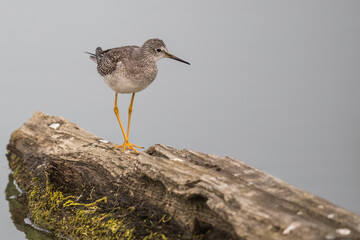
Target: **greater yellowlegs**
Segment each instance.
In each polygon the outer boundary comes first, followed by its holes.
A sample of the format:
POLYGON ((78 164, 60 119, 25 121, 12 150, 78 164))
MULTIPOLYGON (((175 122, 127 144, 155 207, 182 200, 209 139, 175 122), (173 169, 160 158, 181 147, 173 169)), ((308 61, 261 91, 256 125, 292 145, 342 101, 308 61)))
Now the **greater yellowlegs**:
POLYGON ((122 151, 128 148, 138 152, 135 148, 142 148, 129 142, 129 132, 132 109, 135 93, 143 90, 151 84, 155 80, 158 71, 156 63, 159 60, 163 58, 170 58, 190 65, 191 64, 169 53, 164 42, 159 39, 148 39, 141 47, 135 46, 127 46, 114 48, 106 50, 102 50, 100 47, 96 48, 95 54, 87 52, 92 60, 97 64, 97 69, 99 73, 103 78, 106 84, 115 91, 115 98, 114 111, 121 128, 124 138, 124 143, 114 148, 123 148, 122 151), (120 119, 117 104, 117 99, 118 93, 127 94, 133 93, 128 111, 128 119, 127 132, 126 135, 122 123, 120 119))

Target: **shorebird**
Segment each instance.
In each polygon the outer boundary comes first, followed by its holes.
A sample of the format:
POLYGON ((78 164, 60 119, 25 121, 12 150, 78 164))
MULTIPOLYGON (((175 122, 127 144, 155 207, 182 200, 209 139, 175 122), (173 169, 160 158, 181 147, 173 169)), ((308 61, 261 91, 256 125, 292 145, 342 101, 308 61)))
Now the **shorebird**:
POLYGON ((122 151, 129 149, 139 153, 135 148, 143 148, 129 142, 129 132, 132 109, 135 93, 142 91, 154 81, 158 72, 156 62, 163 58, 170 58, 184 63, 189 65, 191 64, 169 53, 164 42, 159 39, 148 39, 141 47, 135 46, 126 46, 103 50, 100 47, 96 48, 95 54, 87 52, 85 53, 90 54, 90 59, 97 63, 97 69, 99 73, 103 78, 105 82, 111 89, 115 91, 115 98, 114 111, 122 132, 124 139, 124 144, 113 147, 117 148, 123 148, 122 151), (120 119, 117 104, 117 99, 118 93, 125 94, 132 94, 131 100, 128 111, 128 119, 127 132, 126 135, 122 123, 120 119))

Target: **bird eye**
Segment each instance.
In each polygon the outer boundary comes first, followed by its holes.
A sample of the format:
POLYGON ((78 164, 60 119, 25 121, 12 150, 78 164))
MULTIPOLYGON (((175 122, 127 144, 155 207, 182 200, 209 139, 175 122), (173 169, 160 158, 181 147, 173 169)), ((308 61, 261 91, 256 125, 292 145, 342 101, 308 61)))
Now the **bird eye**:
POLYGON ((163 50, 159 49, 156 49, 157 52, 161 52, 163 50))

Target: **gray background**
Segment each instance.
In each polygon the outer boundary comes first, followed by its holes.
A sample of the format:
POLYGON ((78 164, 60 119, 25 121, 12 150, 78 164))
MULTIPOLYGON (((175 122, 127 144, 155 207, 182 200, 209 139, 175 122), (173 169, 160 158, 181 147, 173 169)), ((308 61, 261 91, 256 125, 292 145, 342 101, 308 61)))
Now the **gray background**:
MULTIPOLYGON (((109 48, 125 45, 140 45, 149 38, 157 37, 164 40, 170 52, 190 62, 190 66, 168 59, 158 61, 159 74, 155 82, 135 97, 131 135, 133 143, 147 147, 157 143, 209 153, 232 156, 354 212, 360 213, 360 114, 359 110, 360 96, 360 1, 142 1, 82 1, 3 1, 0 10, 1 47, 0 67, 1 71, 0 90, 1 162, 0 231, 13 239, 23 239, 24 235, 12 225, 4 192, 9 171, 5 154, 5 147, 12 131, 21 126, 37 110, 64 117, 101 137, 122 144, 122 135, 113 112, 114 93, 100 78, 93 63, 83 51, 93 51, 98 46, 109 48)), ((119 97, 120 116, 126 121, 130 95, 123 95, 119 97)))

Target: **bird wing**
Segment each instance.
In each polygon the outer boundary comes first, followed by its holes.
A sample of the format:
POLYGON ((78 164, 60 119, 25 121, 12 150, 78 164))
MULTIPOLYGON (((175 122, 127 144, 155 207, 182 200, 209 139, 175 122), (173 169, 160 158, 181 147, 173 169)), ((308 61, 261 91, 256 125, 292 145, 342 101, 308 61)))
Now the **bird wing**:
POLYGON ((110 49, 102 51, 98 51, 96 55, 98 65, 97 68, 100 75, 104 76, 110 74, 115 70, 119 63, 119 62, 126 63, 128 59, 130 59, 131 58, 134 51, 140 47, 136 46, 125 46, 127 47, 122 47, 110 49))

